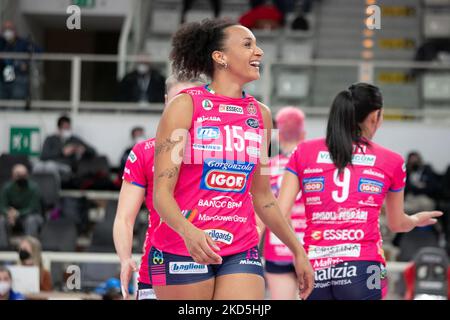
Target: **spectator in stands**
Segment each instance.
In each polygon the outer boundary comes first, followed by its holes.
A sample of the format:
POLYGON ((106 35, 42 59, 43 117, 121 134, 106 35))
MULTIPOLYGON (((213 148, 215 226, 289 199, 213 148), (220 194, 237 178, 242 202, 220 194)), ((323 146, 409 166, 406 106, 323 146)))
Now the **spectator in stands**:
POLYGON ((153 103, 164 102, 164 93, 165 77, 157 70, 151 67, 151 64, 148 58, 142 57, 137 63, 135 70, 125 75, 119 84, 118 100, 124 102, 148 102, 153 103))
POLYGON ((11 231, 14 230, 18 227, 22 229, 26 235, 37 236, 43 221, 41 210, 41 198, 38 187, 34 182, 29 179, 28 169, 23 164, 16 164, 12 170, 12 180, 2 187, 3 188, 0 193, 0 215, 5 215, 7 219, 7 223, 11 231))
POLYGON ((446 172, 442 178, 439 209, 444 212, 441 222, 443 226, 443 230, 445 234, 447 254, 450 254, 450 166, 448 166, 446 172))
POLYGON ((80 160, 93 158, 96 154, 95 149, 90 146, 77 136, 73 134, 71 126, 71 119, 66 116, 60 116, 57 121, 58 133, 47 137, 44 142, 40 159, 43 161, 53 161, 57 163, 63 186, 67 184, 77 170, 77 166, 80 160))
MULTIPOLYGON (((15 59, 7 58, 5 59, 0 59, 0 69, 1 73, 0 82, 0 99, 25 99, 29 96, 30 70, 30 66, 29 61, 21 59, 15 59)), ((41 49, 31 42, 18 36, 14 24, 10 21, 4 21, 2 28, 2 34, 0 38, 0 52, 13 53, 24 53, 41 52, 41 49)))
POLYGON ((251 9, 242 15, 239 19, 239 23, 244 26, 250 29, 266 29, 271 30, 280 28, 283 24, 283 15, 281 11, 274 5, 270 4, 266 4, 265 1, 251 1, 251 9))
POLYGON ((4 266, 0 266, 0 301, 3 300, 25 300, 25 297, 21 294, 12 290, 12 277, 11 273, 8 268, 4 266))
POLYGON ((18 251, 19 253, 20 264, 24 266, 35 266, 39 267, 40 273, 40 291, 51 291, 53 288, 51 276, 48 270, 43 267, 41 251, 41 244, 39 240, 33 237, 29 236, 25 236, 20 242, 18 251))
POLYGON ((407 174, 405 192, 405 211, 409 213, 413 212, 434 210, 436 205, 434 200, 438 186, 439 188, 437 177, 431 166, 424 164, 422 157, 418 152, 414 151, 408 154, 406 166, 407 174))
MULTIPOLYGON (((186 20, 186 16, 187 12, 191 9, 193 4, 196 0, 183 0, 183 4, 182 9, 180 23, 183 24, 186 20)), ((212 8, 214 12, 214 17, 217 18, 220 16, 221 8, 221 0, 210 0, 210 3, 212 8)))
POLYGON ((132 129, 131 134, 132 143, 123 153, 121 159, 121 163, 120 167, 122 172, 125 166, 128 156, 134 145, 146 139, 145 135, 145 131, 143 127, 137 126, 132 129))

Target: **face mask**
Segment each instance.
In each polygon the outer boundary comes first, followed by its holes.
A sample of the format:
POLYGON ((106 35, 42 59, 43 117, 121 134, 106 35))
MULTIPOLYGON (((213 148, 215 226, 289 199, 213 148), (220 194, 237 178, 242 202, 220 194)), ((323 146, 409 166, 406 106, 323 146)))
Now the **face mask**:
POLYGON ((3 36, 5 39, 5 40, 10 42, 11 41, 15 38, 15 32, 12 30, 8 29, 3 32, 3 36))
POLYGON ((10 291, 11 287, 10 283, 6 281, 1 281, 0 284, 0 295, 4 295, 10 291))
POLYGON ((20 249, 19 252, 19 257, 21 261, 25 261, 31 258, 31 253, 26 250, 20 249))
POLYGON ((139 136, 134 139, 135 144, 139 143, 145 140, 145 137, 143 136, 139 136))
POLYGON ((69 139, 72 135, 72 131, 70 130, 62 130, 61 135, 63 139, 69 139))
POLYGON ((411 168, 413 171, 417 171, 419 168, 419 164, 417 163, 413 163, 415 164, 412 164, 411 168))
POLYGON ((146 74, 149 70, 149 65, 145 64, 138 64, 137 67, 137 72, 140 74, 146 74))
POLYGON ((28 179, 25 177, 21 177, 16 180, 17 185, 21 188, 24 188, 28 186, 28 179))

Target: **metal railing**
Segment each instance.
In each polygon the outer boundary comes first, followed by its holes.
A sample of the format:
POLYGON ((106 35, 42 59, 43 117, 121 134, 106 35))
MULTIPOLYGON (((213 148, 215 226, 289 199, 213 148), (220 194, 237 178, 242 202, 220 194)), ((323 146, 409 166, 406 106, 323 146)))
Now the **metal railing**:
MULTIPOLYGON (((100 110, 161 112, 163 106, 160 102, 156 104, 140 103, 127 103, 107 101, 81 101, 81 82, 83 70, 82 66, 83 62, 106 62, 119 64, 139 61, 143 56, 100 55, 84 54, 65 54, 47 53, 31 55, 27 53, 0 53, 0 58, 21 59, 29 61, 66 61, 71 64, 70 91, 70 99, 65 101, 43 100, 31 99, 31 109, 69 109, 74 116, 81 111, 100 110)), ((276 84, 273 75, 274 68, 288 68, 293 70, 297 67, 306 69, 334 67, 353 68, 358 71, 355 74, 355 81, 373 82, 374 71, 378 68, 391 69, 406 69, 427 70, 435 72, 450 72, 450 63, 428 62, 393 61, 334 60, 316 59, 305 59, 294 62, 268 61, 264 63, 260 84, 262 93, 258 98, 263 102, 277 108, 274 104, 270 103, 273 95, 273 89, 276 84)), ((450 113, 450 108, 424 109, 423 108, 411 109, 405 108, 401 110, 390 110, 398 114, 404 114, 419 117, 428 116, 437 118, 448 117, 450 113)), ((306 103, 302 103, 302 108, 309 114, 322 116, 328 112, 329 106, 313 105, 306 103)), ((25 101, 18 100, 0 100, 0 106, 15 108, 24 107, 25 101)), ((164 65, 168 75, 170 71, 169 61, 165 60, 151 60, 156 64, 164 65)), ((342 88, 346 87, 347 83, 342 83, 342 88)), ((388 116, 390 111, 386 110, 388 116)))

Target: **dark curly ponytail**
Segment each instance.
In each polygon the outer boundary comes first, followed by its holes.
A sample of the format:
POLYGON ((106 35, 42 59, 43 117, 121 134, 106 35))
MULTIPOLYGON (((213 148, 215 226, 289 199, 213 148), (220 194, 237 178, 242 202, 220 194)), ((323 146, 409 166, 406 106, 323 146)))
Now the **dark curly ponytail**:
POLYGON ((170 56, 172 63, 172 68, 178 79, 183 80, 187 80, 199 77, 203 74, 211 78, 214 71, 214 62, 212 58, 212 53, 216 50, 223 50, 223 44, 225 37, 224 29, 239 23, 224 19, 206 19, 200 22, 195 22, 184 24, 174 35, 172 39, 172 50, 170 56))

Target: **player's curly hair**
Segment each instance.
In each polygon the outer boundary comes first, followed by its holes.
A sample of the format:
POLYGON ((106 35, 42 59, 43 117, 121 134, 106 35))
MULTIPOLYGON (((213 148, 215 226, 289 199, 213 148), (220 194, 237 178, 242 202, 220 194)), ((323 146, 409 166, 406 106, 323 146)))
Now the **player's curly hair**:
POLYGON ((212 58, 212 53, 216 50, 223 50, 225 35, 224 30, 229 27, 235 25, 239 25, 238 23, 227 19, 206 19, 199 22, 195 22, 184 24, 174 35, 172 39, 172 49, 170 56, 173 71, 179 80, 187 80, 199 77, 203 74, 212 79, 214 71, 214 62, 212 58))

